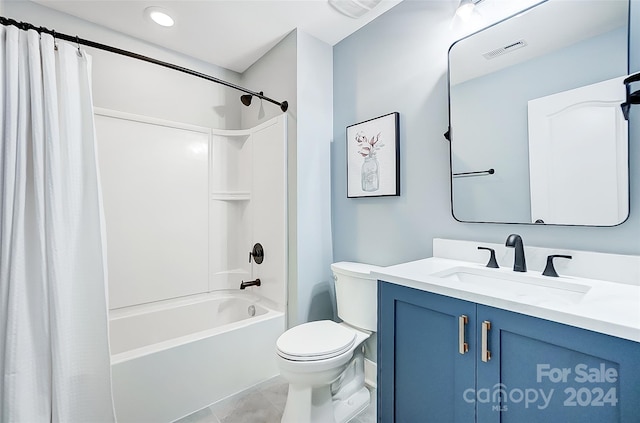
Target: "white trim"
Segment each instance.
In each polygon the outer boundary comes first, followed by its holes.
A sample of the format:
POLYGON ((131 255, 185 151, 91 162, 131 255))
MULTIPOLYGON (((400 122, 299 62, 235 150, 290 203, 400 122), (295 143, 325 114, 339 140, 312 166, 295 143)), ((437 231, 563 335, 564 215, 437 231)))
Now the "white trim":
POLYGON ((371 360, 364 358, 364 362, 365 384, 373 389, 377 389, 377 364, 371 360))
POLYGON ((210 195, 212 200, 233 201, 246 201, 251 199, 251 192, 247 191, 222 191, 220 192, 214 192, 210 195))
POLYGON ((266 128, 278 123, 280 117, 283 116, 285 119, 285 125, 286 123, 286 117, 287 115, 283 113, 283 114, 270 119, 269 120, 251 128, 245 129, 218 129, 212 128, 211 131, 213 135, 217 135, 231 137, 237 137, 250 136, 255 132, 266 128))
POLYGON ((138 122, 151 124, 196 132, 202 133, 210 135, 211 131, 210 128, 187 124, 179 122, 141 115, 109 109, 97 107, 94 107, 94 114, 102 116, 109 117, 138 122))

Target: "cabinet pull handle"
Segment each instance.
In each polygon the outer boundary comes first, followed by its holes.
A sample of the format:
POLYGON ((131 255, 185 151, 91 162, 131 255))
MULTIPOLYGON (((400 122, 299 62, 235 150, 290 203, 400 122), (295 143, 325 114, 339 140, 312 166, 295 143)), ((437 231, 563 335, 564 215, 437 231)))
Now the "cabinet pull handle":
POLYGON ((459 340, 459 353, 464 355, 469 349, 468 344, 465 340, 465 328, 469 318, 465 315, 461 315, 458 320, 459 340))
POLYGON ((481 342, 482 344, 481 358, 483 362, 488 362, 491 358, 491 353, 488 347, 488 331, 491 330, 491 323, 488 321, 483 321, 482 324, 481 342))

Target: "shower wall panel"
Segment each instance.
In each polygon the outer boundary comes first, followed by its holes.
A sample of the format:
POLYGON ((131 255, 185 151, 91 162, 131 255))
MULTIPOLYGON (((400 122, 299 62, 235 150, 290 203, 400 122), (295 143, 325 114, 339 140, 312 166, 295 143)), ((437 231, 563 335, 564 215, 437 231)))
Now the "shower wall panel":
POLYGON ((218 290, 238 290, 242 281, 260 278, 263 285, 246 289, 270 301, 279 312, 285 310, 287 279, 286 115, 281 115, 253 128, 245 130, 220 130, 193 126, 103 109, 96 109, 96 118, 107 236, 110 309, 114 309, 218 290), (248 259, 254 243, 261 243, 265 252, 264 262, 258 264, 248 259))
POLYGON ((181 124, 104 110, 96 110, 96 123, 107 235, 107 245, 110 309, 200 293, 208 291, 208 163, 210 130, 181 124))

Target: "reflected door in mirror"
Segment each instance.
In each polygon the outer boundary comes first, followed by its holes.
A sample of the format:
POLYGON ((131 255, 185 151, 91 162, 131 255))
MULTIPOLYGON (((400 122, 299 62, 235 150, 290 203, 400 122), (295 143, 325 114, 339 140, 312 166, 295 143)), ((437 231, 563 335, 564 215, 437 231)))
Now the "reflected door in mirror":
POLYGON ((624 76, 599 83, 529 101, 529 159, 531 203, 532 218, 533 222, 540 220, 547 224, 616 225, 627 217, 628 206, 627 144, 628 134, 627 122, 622 115, 620 105, 625 99, 624 90, 620 89, 624 76))

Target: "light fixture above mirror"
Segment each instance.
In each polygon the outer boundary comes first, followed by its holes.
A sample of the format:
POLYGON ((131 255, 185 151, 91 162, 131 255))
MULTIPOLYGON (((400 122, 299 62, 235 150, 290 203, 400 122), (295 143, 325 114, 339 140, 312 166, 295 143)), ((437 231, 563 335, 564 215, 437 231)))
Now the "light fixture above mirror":
POLYGON ((461 20, 465 21, 469 20, 472 15, 477 4, 484 0, 460 0, 459 4, 456 10, 456 14, 461 20))

